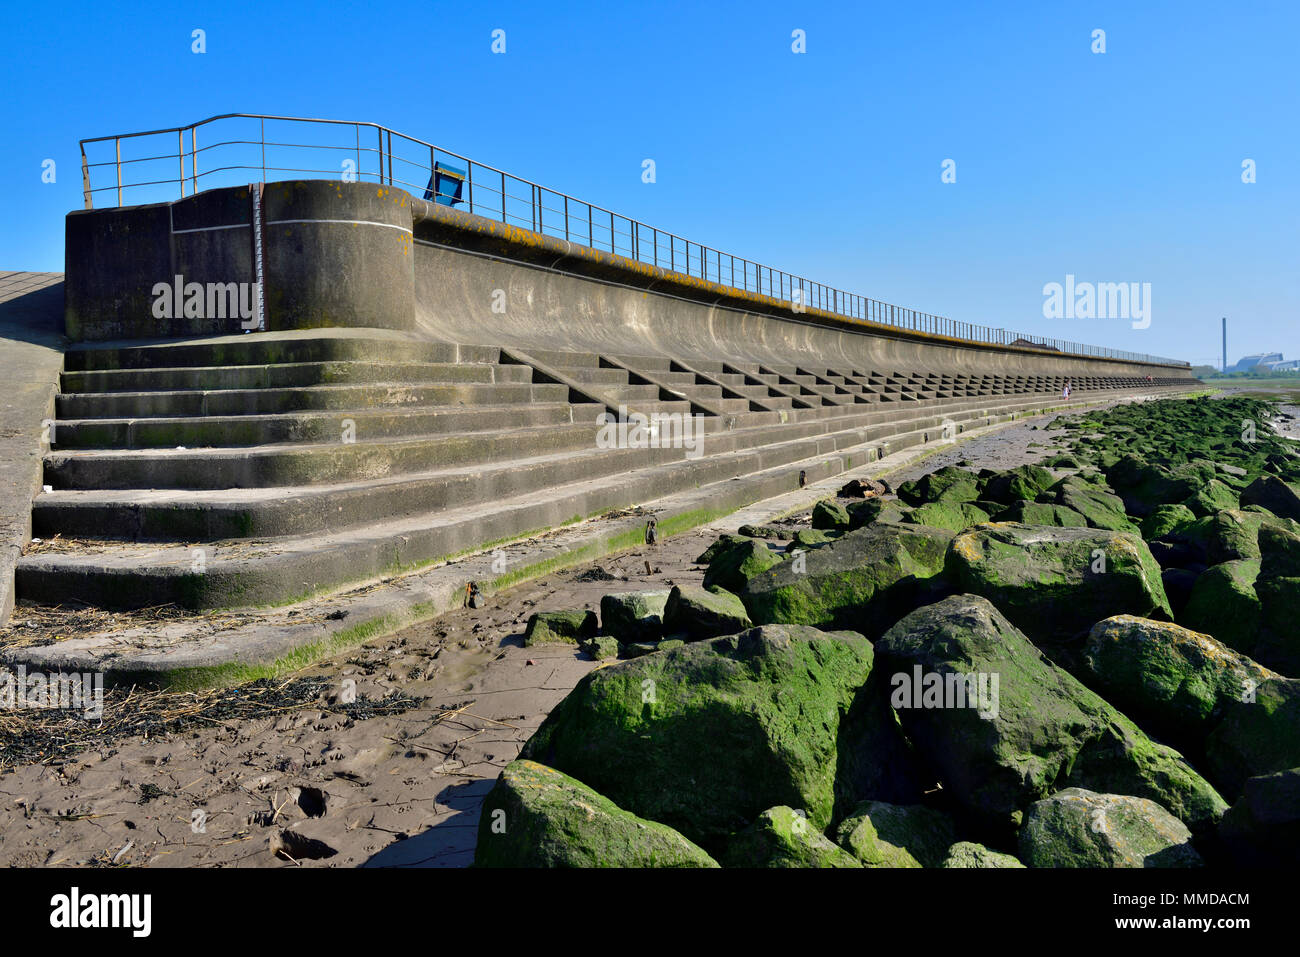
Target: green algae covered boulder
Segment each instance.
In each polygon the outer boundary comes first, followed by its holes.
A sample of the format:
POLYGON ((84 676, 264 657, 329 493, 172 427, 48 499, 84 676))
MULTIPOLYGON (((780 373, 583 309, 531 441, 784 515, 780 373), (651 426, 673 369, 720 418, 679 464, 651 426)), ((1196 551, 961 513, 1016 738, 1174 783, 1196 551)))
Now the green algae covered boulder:
POLYGON ((576 779, 533 761, 519 760, 509 763, 483 802, 474 865, 481 867, 718 867, 717 863, 703 850, 669 827, 634 816, 576 779))
POLYGON ((878 523, 894 523, 901 522, 910 510, 899 504, 896 500, 877 497, 863 501, 850 503, 847 508, 850 516, 850 528, 855 529, 878 523))
POLYGON ((742 534, 722 534, 716 539, 694 560, 695 564, 701 564, 708 565, 721 553, 734 547, 764 536, 753 536, 745 534, 742 529, 742 534))
POLYGON ((1048 494, 1054 496, 1055 503, 1065 506, 1083 515, 1090 527, 1101 529, 1136 533, 1138 529, 1126 515, 1123 500, 1100 486, 1092 483, 1082 476, 1067 476, 1052 487, 1048 494))
POLYGON ((1260 532, 1263 527, 1281 528, 1294 533, 1300 533, 1300 524, 1279 518, 1264 510, 1252 506, 1244 509, 1225 509, 1167 533, 1165 539, 1192 548, 1205 563, 1213 565, 1228 561, 1261 559, 1260 532))
POLYGON ((1019 834, 1019 856, 1029 867, 1122 868, 1202 867, 1203 861, 1192 845, 1189 828, 1157 803, 1140 797, 1098 793, 1080 788, 1069 788, 1031 805, 1019 834))
POLYGON ((1254 585, 1261 569, 1257 561, 1228 561, 1208 568, 1196 578, 1190 597, 1179 618, 1180 623, 1191 629, 1211 635, 1221 643, 1243 654, 1253 654, 1260 632, 1262 605, 1254 585))
POLYGON ((956 590, 981 595, 993 602, 1012 622, 1037 640, 1060 641, 1091 627, 1095 621, 1121 613, 1172 619, 1172 611, 1163 588, 1160 569, 1144 541, 1136 535, 1093 528, 1057 528, 994 522, 969 529, 954 537, 946 559, 946 572, 956 590))
POLYGON ((1300 493, 1295 486, 1287 483, 1275 475, 1268 474, 1257 477, 1241 494, 1240 501, 1243 506, 1252 505, 1260 506, 1278 517, 1300 522, 1300 493))
POLYGON ((939 866, 946 869, 1019 868, 1025 868, 1024 864, 1013 855, 995 851, 981 844, 970 842, 959 842, 953 844, 945 858, 939 866))
POLYGON ((593 611, 580 609, 534 613, 527 623, 523 642, 527 646, 545 643, 579 643, 595 635, 597 631, 597 616, 593 611))
POLYGON ((751 824, 766 809, 783 805, 804 810, 813 829, 824 830, 834 807, 841 721, 858 699, 871 673, 873 657, 870 643, 860 636, 796 626, 770 626, 645 656, 590 672, 552 712, 526 744, 521 755, 578 777, 630 812, 669 825, 708 849, 718 848, 727 836, 751 824))
POLYGON ((873 637, 916 604, 926 585, 942 572, 945 553, 953 532, 912 524, 878 524, 849 532, 839 539, 753 576, 739 594, 752 620, 758 623, 792 623, 851 629, 873 637))
POLYGON ((900 867, 904 868, 939 867, 955 840, 955 829, 952 820, 940 811, 920 805, 900 806, 877 801, 868 801, 858 805, 836 830, 836 841, 868 867, 900 867))
POLYGON ((1034 465, 1024 465, 1013 469, 995 473, 986 479, 982 490, 983 498, 1009 506, 1019 500, 1033 501, 1044 491, 1054 484, 1055 479, 1047 469, 1034 465))
POLYGON ((695 640, 737 633, 753 626, 739 597, 715 586, 709 589, 688 585, 673 587, 667 602, 665 612, 665 628, 668 633, 684 632, 695 640))
POLYGON ((1141 533, 1144 539, 1150 541, 1190 525, 1196 521, 1197 515, 1187 505, 1179 503, 1170 505, 1166 504, 1159 505, 1144 518, 1141 524, 1141 533))
POLYGON ((792 540, 794 546, 805 549, 819 547, 840 538, 842 533, 838 531, 817 529, 802 529, 795 533, 792 540))
POLYGON ((995 517, 997 522, 1009 522, 1027 525, 1037 525, 1061 527, 1089 527, 1083 515, 1066 506, 1028 501, 1020 501, 998 512, 995 517))
POLYGON ((767 546, 764 542, 750 539, 734 542, 717 551, 709 561, 703 580, 704 587, 716 586, 737 594, 750 579, 782 561, 780 554, 767 546))
POLYGON ((920 754, 938 774, 944 790, 969 811, 993 826, 1011 826, 1025 808, 1064 784, 1146 797, 1159 802, 1195 830, 1212 825, 1227 807, 1224 800, 1176 751, 1150 740, 1132 722, 1062 668, 1053 664, 987 600, 973 595, 957 595, 918 609, 902 619, 875 643, 878 670, 889 676, 895 693, 891 699, 905 732, 920 754), (992 701, 945 697, 933 702, 905 692, 934 674, 946 689, 961 677, 983 683, 992 701))
POLYGON ((1154 730, 1181 740, 1201 741, 1245 690, 1277 675, 1211 637, 1170 623, 1124 615, 1105 619, 1092 628, 1083 657, 1105 698, 1141 723, 1146 719, 1154 730))
POLYGON ((960 531, 970 526, 988 521, 990 515, 973 503, 932 502, 921 505, 908 514, 903 520, 908 523, 946 529, 952 531, 960 531))
POLYGON ((1239 493, 1228 485, 1216 479, 1212 479, 1204 484, 1193 494, 1182 501, 1196 516, 1204 516, 1216 513, 1222 510, 1239 508, 1239 493))
POLYGON ((1249 778, 1300 766, 1300 680, 1278 677, 1244 688, 1239 698, 1229 703, 1224 716, 1207 740, 1206 751, 1210 775, 1223 793, 1235 799, 1249 778))
POLYGON ((670 592, 666 590, 648 590, 644 591, 604 594, 600 604, 600 621, 604 634, 615 637, 622 643, 656 641, 663 636, 663 618, 670 592))
POLYGON ((834 499, 825 499, 818 502, 813 508, 811 518, 812 528, 821 530, 848 529, 850 524, 850 517, 846 507, 834 499))
POLYGON ((861 863, 810 825, 805 815, 786 805, 765 810, 754 823, 728 840, 720 860, 723 867, 764 868, 862 868, 861 863))
POLYGON ((897 490, 898 497, 908 505, 919 506, 928 502, 945 502, 949 503, 972 502, 980 498, 981 481, 976 474, 965 469, 949 466, 927 474, 918 479, 904 483, 897 490))

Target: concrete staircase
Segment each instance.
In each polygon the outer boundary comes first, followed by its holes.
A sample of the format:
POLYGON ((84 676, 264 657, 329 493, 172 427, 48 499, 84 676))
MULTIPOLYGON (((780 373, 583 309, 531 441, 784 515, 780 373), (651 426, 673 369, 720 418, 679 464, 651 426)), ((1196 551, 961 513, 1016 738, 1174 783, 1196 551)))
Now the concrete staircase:
MULTIPOLYGON (((770 470, 792 489, 811 460, 836 452, 858 457, 855 463, 1027 410, 1056 404, 1065 378, 945 374, 916 370, 829 369, 570 352, 532 352, 435 342, 382 331, 317 331, 76 349, 67 352, 42 494, 33 502, 33 534, 45 541, 17 564, 18 597, 51 605, 79 601, 113 609, 175 604, 194 609, 283 603, 405 570, 613 509, 644 503, 675 492, 770 470), (704 434, 698 458, 678 448, 599 448, 597 416, 621 407, 631 413, 696 416, 704 434)), ((1077 396, 1188 386, 1187 379, 1160 381, 1090 377, 1072 381, 1077 396)))

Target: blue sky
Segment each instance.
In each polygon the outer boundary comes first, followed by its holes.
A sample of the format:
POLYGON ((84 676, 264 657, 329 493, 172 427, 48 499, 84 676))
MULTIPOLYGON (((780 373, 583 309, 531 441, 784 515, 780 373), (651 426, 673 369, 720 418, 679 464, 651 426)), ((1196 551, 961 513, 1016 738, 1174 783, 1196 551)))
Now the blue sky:
POLYGON ((1220 315, 1230 317, 1229 358, 1269 349, 1300 358, 1300 71, 1295 53, 1300 14, 1297 3, 879 3, 818 6, 786 3, 318 4, 16 4, 10 1, 0 45, 0 110, 6 132, 0 174, 13 185, 0 230, 0 269, 62 270, 64 214, 82 206, 79 138, 178 125, 232 111, 374 121, 706 244, 855 292, 962 320, 1201 362, 1218 361, 1220 315), (1151 325, 1139 330, 1123 319, 1044 319, 1043 285, 1077 280, 1151 283, 1151 325), (191 53, 192 30, 206 31, 207 53, 191 53), (492 30, 506 30, 506 53, 491 53, 492 30), (656 183, 642 183, 642 160, 656 161, 656 183), (1245 158, 1256 161, 1256 183, 1240 181, 1245 158), (795 29, 806 31, 806 54, 790 50, 795 29), (945 159, 956 161, 956 183, 940 181, 945 159), (41 182, 45 159, 56 160, 56 183, 41 182), (1092 53, 1094 29, 1105 29, 1106 53, 1092 53))

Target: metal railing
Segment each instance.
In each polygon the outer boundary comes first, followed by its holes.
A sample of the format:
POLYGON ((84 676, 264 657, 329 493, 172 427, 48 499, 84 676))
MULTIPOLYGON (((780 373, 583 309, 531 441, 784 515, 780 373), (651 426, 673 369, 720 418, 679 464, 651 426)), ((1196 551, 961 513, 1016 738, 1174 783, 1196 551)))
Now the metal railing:
POLYGON ((85 206, 90 209, 97 194, 109 193, 120 207, 129 192, 133 203, 173 201, 177 185, 181 197, 219 186, 313 177, 374 182, 400 187, 424 198, 465 207, 471 213, 687 275, 813 309, 896 328, 981 343, 1038 348, 1076 355, 1186 366, 1182 361, 971 324, 850 293, 708 247, 374 123, 234 113, 216 116, 182 127, 90 138, 80 140, 85 206), (293 142, 279 134, 282 124, 314 126, 313 142, 293 142), (457 187, 444 192, 436 186, 435 171, 457 187), (145 153, 122 158, 123 141, 145 153), (105 185, 95 185, 106 169, 114 179, 105 185), (108 148, 114 150, 109 158, 90 157, 108 148), (208 136, 211 125, 220 123, 220 131, 208 136))

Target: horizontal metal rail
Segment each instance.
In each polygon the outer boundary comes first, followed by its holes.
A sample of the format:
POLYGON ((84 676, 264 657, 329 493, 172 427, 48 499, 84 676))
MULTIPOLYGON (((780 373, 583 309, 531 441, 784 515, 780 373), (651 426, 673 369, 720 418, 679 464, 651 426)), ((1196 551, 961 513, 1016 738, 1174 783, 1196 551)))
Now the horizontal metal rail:
POLYGON ((797 310, 813 309, 896 328, 981 343, 1041 349, 1074 355, 1188 367, 1188 362, 972 324, 884 302, 831 287, 700 244, 374 123, 230 112, 180 127, 89 138, 80 140, 85 208, 92 208, 96 194, 109 194, 120 207, 128 190, 134 202, 159 202, 194 194, 203 188, 294 178, 323 178, 378 182, 465 207, 471 213, 729 287, 783 300, 797 310), (292 124, 291 130, 315 123, 318 137, 330 142, 297 142, 285 137, 267 138, 267 125, 292 124), (435 191, 436 171, 448 175, 447 166, 464 176, 458 195, 435 191), (140 155, 122 156, 123 143, 134 146, 142 140, 140 155), (86 150, 98 155, 112 143, 110 158, 91 160, 86 150), (205 128, 219 123, 222 131, 211 137, 205 128))

